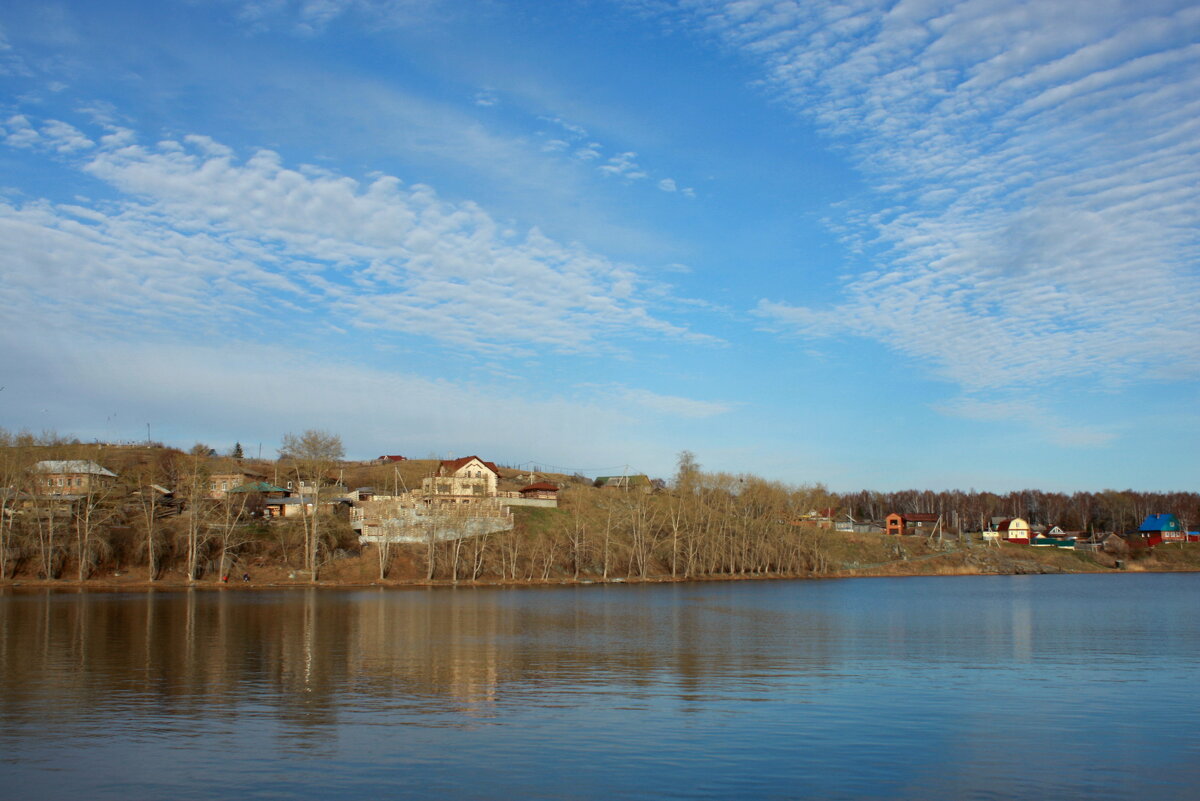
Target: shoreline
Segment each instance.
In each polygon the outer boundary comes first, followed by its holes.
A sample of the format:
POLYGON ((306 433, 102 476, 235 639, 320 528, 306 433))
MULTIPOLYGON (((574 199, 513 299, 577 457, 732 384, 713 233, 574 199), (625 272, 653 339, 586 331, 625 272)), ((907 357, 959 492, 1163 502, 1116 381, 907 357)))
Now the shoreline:
POLYGON ((902 578, 955 578, 1054 575, 1127 575, 1153 573, 1196 573, 1200 570, 1175 566, 1146 568, 1140 566, 1135 569, 1120 569, 1076 571, 1046 570, 1033 572, 1020 570, 1005 572, 984 571, 872 572, 851 569, 823 574, 735 576, 650 577, 646 578, 629 577, 584 579, 558 579, 461 581, 412 579, 378 580, 324 580, 309 582, 301 580, 232 582, 228 583, 205 581, 189 582, 177 579, 150 581, 143 579, 122 580, 110 577, 89 579, 82 582, 70 579, 50 580, 40 579, 0 581, 0 592, 12 590, 53 590, 67 592, 176 592, 193 590, 227 592, 310 589, 331 590, 388 589, 523 589, 549 587, 570 587, 775 581, 791 581, 902 578))

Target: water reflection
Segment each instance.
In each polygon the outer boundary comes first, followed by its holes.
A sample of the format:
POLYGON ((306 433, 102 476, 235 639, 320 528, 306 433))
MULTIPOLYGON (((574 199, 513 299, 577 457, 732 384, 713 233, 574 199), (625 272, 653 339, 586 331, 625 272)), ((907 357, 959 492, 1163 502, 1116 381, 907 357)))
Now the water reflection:
MULTIPOLYGON (((576 776, 603 775, 605 792, 650 796, 688 785, 680 771, 705 771, 720 780, 699 794, 724 795, 803 777, 811 792, 826 797, 962 797, 985 781, 1002 793, 1033 790, 1067 770, 1088 789, 1097 768, 1087 749, 1026 757, 1020 776, 1012 774, 1011 754, 1028 754, 1030 742, 1081 743, 1095 727, 1121 725, 1129 764, 1113 783, 1118 789, 1150 761, 1175 759, 1159 780, 1192 781, 1198 760, 1162 751, 1161 735, 1192 730, 1196 721, 1181 711, 1191 682, 1200 678, 1200 627, 1194 619, 1146 616, 1153 603, 1194 609, 1200 576, 1146 577, 1120 584, 1079 577, 760 583, 516 590, 194 591, 133 594, 11 591, 0 598, 0 746, 8 772, 38 775, 65 752, 91 754, 97 774, 129 771, 129 752, 203 772, 220 768, 233 784, 269 772, 270 788, 321 780, 305 770, 333 771, 341 782, 393 782, 410 774, 457 797, 495 797, 471 779, 473 769, 511 774, 513 793, 543 790, 549 769, 568 790, 576 776), (911 744, 920 742, 929 757, 914 760, 911 744), (285 777, 269 765, 292 764, 285 777)), ((162 780, 161 795, 212 797, 230 786, 178 784, 162 780)))

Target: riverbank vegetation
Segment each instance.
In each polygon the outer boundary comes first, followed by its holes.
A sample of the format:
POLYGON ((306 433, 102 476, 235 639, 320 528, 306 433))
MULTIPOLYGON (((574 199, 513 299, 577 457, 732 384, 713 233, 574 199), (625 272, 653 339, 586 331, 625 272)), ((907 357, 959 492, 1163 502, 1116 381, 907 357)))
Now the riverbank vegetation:
MULTIPOLYGON (((1123 530, 1148 513, 1170 510, 1186 520, 1200 520, 1200 495, 1102 491, 1067 495, 1030 490, 1004 495, 974 492, 832 493, 820 484, 789 486, 754 476, 702 471, 692 454, 682 453, 675 476, 645 488, 596 488, 583 476, 539 474, 560 486, 559 508, 516 507, 513 530, 416 545, 361 545, 345 514, 322 512, 315 518, 264 519, 261 500, 250 493, 214 500, 210 478, 224 473, 255 473, 275 484, 310 481, 319 473, 350 487, 371 485, 381 492, 416 486, 438 464, 430 459, 381 464, 342 461, 339 441, 305 449, 297 439, 279 460, 248 459, 240 450, 223 457, 200 444, 186 452, 154 445, 115 447, 0 432, 0 581, 216 584, 249 576, 255 586, 317 581, 356 584, 379 582, 496 583, 693 580, 804 576, 1071 572, 1135 569, 1200 570, 1200 544, 1164 546, 1146 553, 1087 553, 1006 544, 988 545, 969 533, 995 515, 1020 516, 1085 530, 1123 530), (89 489, 67 503, 40 490, 34 464, 48 459, 93 461, 118 475, 112 483, 89 489), (946 522, 933 537, 899 537, 832 530, 832 509, 860 520, 878 520, 891 511, 933 511, 946 522)), ((501 468, 503 480, 515 481, 520 470, 501 468)))

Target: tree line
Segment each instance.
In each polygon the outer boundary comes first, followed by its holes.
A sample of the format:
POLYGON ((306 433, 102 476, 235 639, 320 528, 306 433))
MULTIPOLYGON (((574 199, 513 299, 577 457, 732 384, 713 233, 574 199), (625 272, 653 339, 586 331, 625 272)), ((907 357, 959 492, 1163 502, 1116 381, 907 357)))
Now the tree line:
POLYGON ((85 580, 101 569, 141 568, 152 582, 167 574, 191 581, 217 580, 253 566, 283 567, 295 576, 317 581, 341 557, 364 556, 382 578, 476 581, 596 580, 822 574, 839 567, 846 553, 845 536, 812 520, 831 514, 876 522, 891 512, 934 512, 943 517, 945 533, 980 531, 993 517, 1016 517, 1078 531, 1133 530, 1148 513, 1173 512, 1192 527, 1200 518, 1200 497, 1195 493, 1148 493, 1129 490, 1066 494, 1029 490, 1000 494, 974 491, 830 492, 821 484, 791 485, 746 475, 704 471, 690 452, 680 453, 676 473, 659 488, 595 489, 582 478, 565 480, 558 508, 516 508, 513 529, 447 539, 452 521, 422 544, 361 546, 345 517, 323 511, 320 503, 343 464, 341 439, 321 430, 286 436, 271 472, 308 490, 316 514, 266 521, 263 496, 252 491, 212 498, 210 477, 229 466, 200 443, 187 452, 157 447, 116 449, 0 430, 0 579, 18 575, 85 580), (92 460, 115 470, 118 480, 91 487, 68 503, 41 490, 34 465, 48 459, 92 460))

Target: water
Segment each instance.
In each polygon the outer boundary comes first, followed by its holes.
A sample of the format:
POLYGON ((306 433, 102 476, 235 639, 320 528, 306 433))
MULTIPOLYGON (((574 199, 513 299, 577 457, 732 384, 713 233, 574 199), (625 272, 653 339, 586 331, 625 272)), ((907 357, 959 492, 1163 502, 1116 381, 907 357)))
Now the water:
POLYGON ((0 798, 91 799, 238 798, 704 798, 989 799, 993 798, 1192 799, 1200 796, 1200 619, 1200 575, 1157 575, 931 578, 512 589, 105 593, 13 592, 0 596, 0 798))

